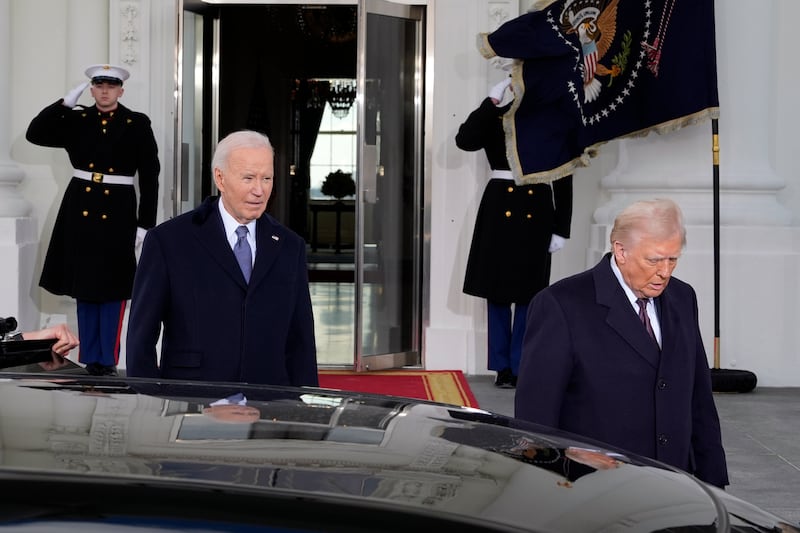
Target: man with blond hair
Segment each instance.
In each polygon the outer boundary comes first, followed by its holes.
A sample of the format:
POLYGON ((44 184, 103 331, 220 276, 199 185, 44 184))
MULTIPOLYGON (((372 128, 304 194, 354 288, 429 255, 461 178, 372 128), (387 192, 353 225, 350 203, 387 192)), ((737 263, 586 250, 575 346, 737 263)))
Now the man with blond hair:
POLYGON ((634 202, 617 216, 610 237, 611 249, 594 268, 560 281, 537 294, 530 305, 515 402, 515 417, 586 436, 685 470, 720 488, 729 484, 718 416, 712 394, 710 372, 699 328, 697 298, 692 286, 672 276, 687 239, 681 209, 670 199, 634 202))

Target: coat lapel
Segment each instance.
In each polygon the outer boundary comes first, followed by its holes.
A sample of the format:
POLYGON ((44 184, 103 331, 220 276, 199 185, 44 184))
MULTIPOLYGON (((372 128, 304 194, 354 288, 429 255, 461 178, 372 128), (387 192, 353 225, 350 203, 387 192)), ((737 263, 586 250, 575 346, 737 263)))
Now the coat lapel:
POLYGON ((273 223, 270 215, 264 214, 257 222, 256 234, 257 244, 255 263, 250 282, 250 287, 255 287, 263 280, 278 257, 283 241, 284 236, 278 225, 273 223))
POLYGON ((608 309, 606 320, 609 326, 615 331, 643 358, 654 367, 658 367, 660 356, 658 347, 649 336, 630 304, 623 289, 616 278, 610 266, 610 254, 606 254, 604 258, 593 270, 593 274, 597 299, 598 304, 608 309))
POLYGON ((214 197, 206 200, 197 210, 193 217, 198 240, 214 261, 221 267, 223 271, 237 283, 242 289, 247 290, 247 284, 230 246, 225 236, 224 227, 217 205, 220 197, 214 197))
POLYGON ((684 336, 677 334, 680 330, 681 314, 675 305, 668 285, 662 294, 656 299, 662 338, 662 354, 677 353, 683 352, 688 353, 688 347, 684 346, 685 340, 684 336))

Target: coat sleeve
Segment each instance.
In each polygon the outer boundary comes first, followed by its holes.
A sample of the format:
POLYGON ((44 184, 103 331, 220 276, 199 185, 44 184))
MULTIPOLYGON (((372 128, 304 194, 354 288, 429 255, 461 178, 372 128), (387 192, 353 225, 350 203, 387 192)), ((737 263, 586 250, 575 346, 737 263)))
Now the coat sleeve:
POLYGON ((569 324, 562 308, 551 290, 545 289, 537 294, 532 301, 528 310, 515 398, 515 417, 524 420, 552 427, 559 427, 562 403, 573 368, 573 360, 569 324))
POLYGON ((69 139, 73 133, 71 125, 74 111, 62 105, 63 98, 48 106, 38 113, 31 122, 26 131, 26 139, 33 144, 40 146, 66 148, 69 139))
POLYGON ((457 147, 465 151, 477 151, 483 149, 487 146, 487 136, 496 134, 492 122, 497 120, 498 114, 497 108, 493 103, 490 98, 486 97, 482 102, 480 106, 469 114, 466 120, 460 126, 455 138, 457 147))
POLYGON ((141 255, 134 280, 126 345, 126 361, 127 375, 135 377, 159 377, 160 373, 157 360, 156 346, 161 330, 162 318, 168 305, 169 284, 165 258, 162 249, 162 245, 156 232, 149 232, 145 238, 141 255))
MULTIPOLYGON (((691 441, 694 473, 699 479, 716 486, 723 487, 729 484, 725 454, 721 439, 721 428, 717 410, 714 402, 709 367, 700 332, 699 325, 696 329, 695 344, 696 342, 695 378, 692 402, 692 437, 691 441)), ((698 312, 696 296, 692 288, 693 313, 693 323, 698 325, 698 312)))
POLYGON ((142 122, 138 138, 139 144, 137 152, 137 165, 139 192, 139 200, 137 225, 142 228, 149 229, 155 226, 157 210, 160 164, 158 157, 158 148, 149 118, 145 114, 138 113, 135 118, 142 122))
POLYGON ((296 298, 290 323, 285 354, 287 371, 290 379, 290 383, 294 386, 318 386, 318 375, 313 313, 310 295, 305 245, 299 246, 297 270, 299 274, 296 292, 296 298))
POLYGON ((562 178, 555 180, 552 184, 554 203, 554 233, 566 238, 570 237, 573 200, 573 178, 571 174, 562 178))

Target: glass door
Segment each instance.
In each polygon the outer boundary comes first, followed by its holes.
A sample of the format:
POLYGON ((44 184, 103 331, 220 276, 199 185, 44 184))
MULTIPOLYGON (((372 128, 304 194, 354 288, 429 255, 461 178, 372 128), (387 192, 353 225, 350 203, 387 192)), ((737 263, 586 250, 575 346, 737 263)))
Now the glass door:
POLYGON ((357 135, 358 167, 356 203, 355 328, 355 370, 364 371, 421 365, 420 309, 422 144, 424 29, 424 8, 381 0, 358 0, 358 59, 357 98, 359 125, 357 135))
POLYGON ((214 192, 209 163, 219 136, 245 127, 267 132, 276 149, 276 186, 271 203, 271 214, 308 239, 310 255, 324 243, 322 238, 334 231, 335 272, 323 272, 324 279, 312 280, 312 298, 317 326, 319 362, 322 366, 349 367, 361 371, 421 365, 421 322, 422 118, 425 7, 378 0, 312 0, 299 4, 286 0, 230 0, 221 4, 192 0, 175 0, 179 16, 176 75, 176 158, 172 216, 189 211, 214 192), (357 193, 326 204, 341 204, 342 212, 315 212, 320 202, 308 202, 311 186, 307 179, 319 143, 297 137, 312 130, 317 141, 329 133, 338 138, 355 137, 355 158, 346 169, 339 160, 344 150, 339 143, 327 150, 336 157, 331 169, 353 174, 357 193), (324 80, 325 86, 356 79, 355 125, 345 131, 309 120, 297 126, 292 109, 310 110, 296 84, 324 80))

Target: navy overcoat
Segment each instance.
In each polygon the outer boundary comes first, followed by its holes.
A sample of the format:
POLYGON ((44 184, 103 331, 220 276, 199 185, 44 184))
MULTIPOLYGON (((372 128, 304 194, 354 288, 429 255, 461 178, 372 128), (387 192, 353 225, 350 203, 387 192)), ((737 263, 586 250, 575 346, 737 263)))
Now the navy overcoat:
POLYGON ((266 213, 256 221, 256 256, 250 283, 246 283, 225 234, 218 208, 218 196, 207 200, 195 210, 165 222, 147 233, 135 278, 127 339, 127 375, 193 380, 242 382, 297 386, 318 384, 313 316, 309 291, 305 241, 266 213), (161 357, 157 360, 156 345, 162 326, 161 357))
POLYGON ((611 254, 607 254, 594 268, 553 284, 536 295, 529 308, 515 403, 515 417, 590 437, 685 470, 714 485, 723 486, 729 484, 718 415, 712 394, 710 372, 698 325, 698 308, 695 292, 691 286, 673 277, 656 303, 663 338, 661 351, 648 335, 611 268, 611 254))

